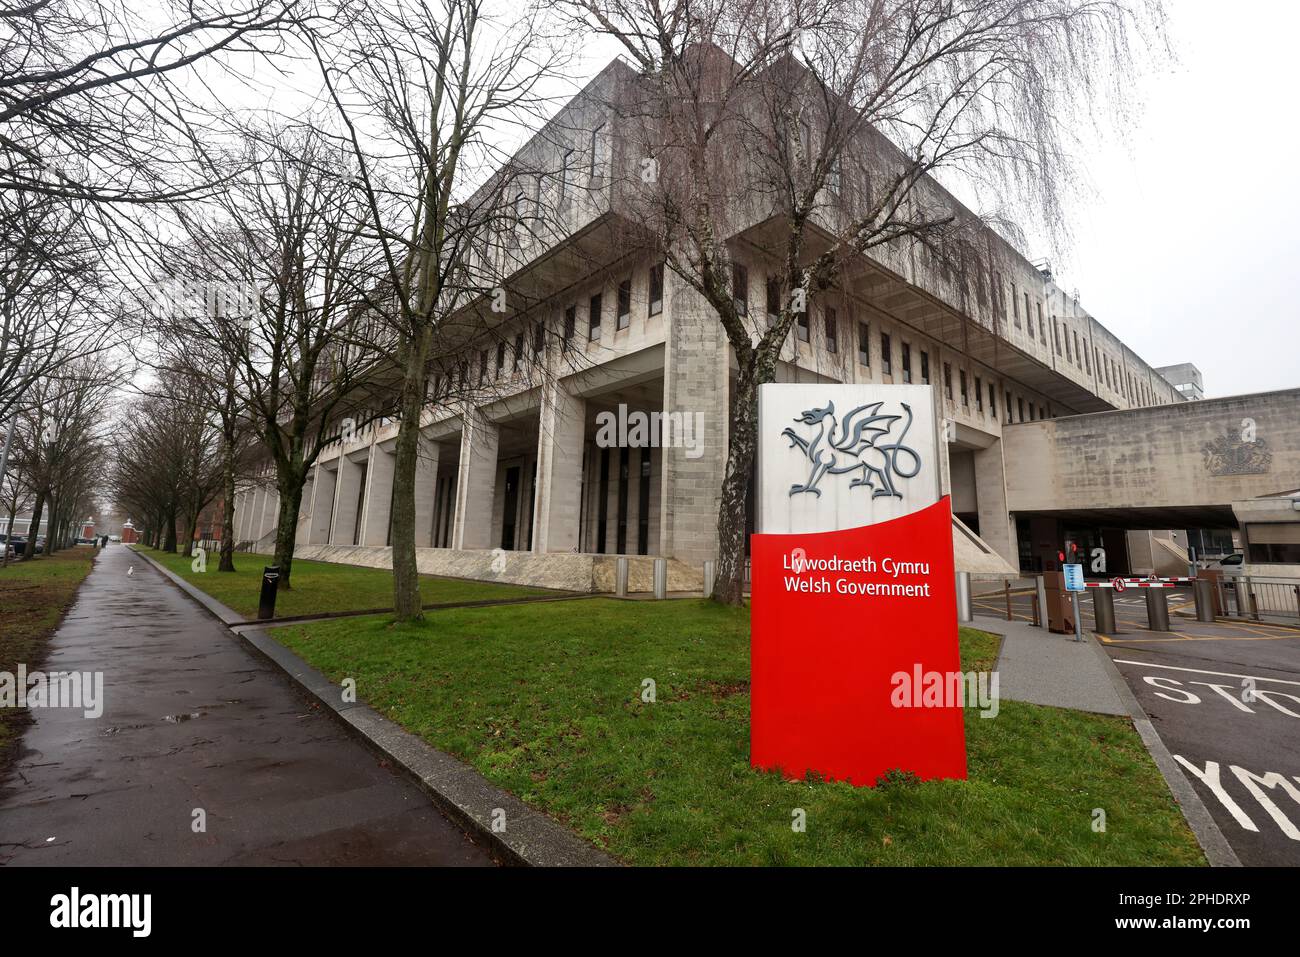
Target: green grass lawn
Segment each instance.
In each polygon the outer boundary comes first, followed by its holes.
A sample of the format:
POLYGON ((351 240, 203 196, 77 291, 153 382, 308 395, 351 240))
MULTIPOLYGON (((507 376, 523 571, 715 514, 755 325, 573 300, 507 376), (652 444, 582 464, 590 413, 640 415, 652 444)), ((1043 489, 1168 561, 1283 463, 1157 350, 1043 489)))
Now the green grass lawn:
MULTIPOLYGON (((700 601, 634 602, 596 600, 437 611, 422 626, 397 627, 381 617, 280 628, 274 635, 336 681, 353 676, 366 702, 435 746, 466 759, 489 779, 567 824, 626 862, 637 864, 912 865, 927 864, 1196 865, 1205 859, 1129 720, 1005 701, 993 720, 967 710, 968 781, 898 782, 870 790, 839 783, 793 781, 751 769, 748 762, 749 613, 700 601), (657 683, 657 703, 640 701, 643 678, 657 683), (790 828, 794 808, 806 810, 806 833, 790 828), (1107 812, 1106 832, 1092 830, 1094 808, 1107 812)), ((963 669, 992 669, 998 640, 979 631, 961 631, 963 669)))
MULTIPOLYGON (((391 570, 294 559, 291 588, 277 594, 276 617, 373 610, 393 607, 391 570)), ((141 546, 133 546, 219 601, 245 616, 252 617, 257 614, 262 571, 273 559, 267 555, 239 553, 235 556, 236 572, 217 572, 218 554, 208 554, 205 572, 193 571, 193 559, 141 546)), ((424 603, 500 600, 557 593, 537 588, 468 580, 422 576, 421 593, 424 603)))
MULTIPOLYGON (((11 562, 0 570, 0 670, 14 675, 18 664, 26 664, 29 670, 37 669, 44 657, 45 643, 57 627, 81 583, 90 572, 96 550, 90 547, 75 547, 26 562, 11 562)), ((21 734, 26 712, 11 709, 0 709, 0 770, 5 766, 10 745, 21 734)))

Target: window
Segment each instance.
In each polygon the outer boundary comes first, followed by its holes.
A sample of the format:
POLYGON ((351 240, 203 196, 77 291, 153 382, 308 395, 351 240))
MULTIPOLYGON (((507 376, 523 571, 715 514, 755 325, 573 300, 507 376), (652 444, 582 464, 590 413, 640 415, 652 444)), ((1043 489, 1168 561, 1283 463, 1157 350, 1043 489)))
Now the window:
POLYGON ((923 384, 930 384, 930 380, 929 357, 927 352, 922 350, 920 354, 921 371, 921 379, 923 384))
POLYGON ((864 366, 870 366, 869 339, 869 328, 867 323, 861 322, 857 323, 858 337, 858 362, 864 366))
POLYGON ((505 363, 506 345, 505 341, 500 341, 497 346, 496 365, 496 375, 499 378, 504 368, 505 363))
POLYGON ((562 208, 569 198, 569 184, 573 163, 573 150, 569 149, 563 152, 561 166, 558 172, 558 186, 557 205, 562 208))
POLYGON ((733 262, 732 269, 732 288, 735 306, 738 315, 743 317, 748 315, 748 274, 746 266, 733 262))
POLYGON ((832 158, 828 171, 827 178, 827 186, 830 191, 837 193, 841 192, 842 180, 842 173, 841 156, 838 154, 832 158))
POLYGON ((1061 352, 1061 347, 1058 320, 1054 315, 1053 320, 1053 339, 1054 351, 1058 356, 1061 352))
POLYGON ((478 383, 480 387, 484 385, 486 380, 489 362, 487 350, 482 350, 480 354, 480 359, 479 378, 478 383))
POLYGON ((514 345, 514 351, 513 370, 518 371, 522 362, 524 351, 524 334, 521 332, 517 334, 514 345))
POLYGON ((534 323, 533 338, 533 352, 534 358, 540 357, 544 351, 545 345, 545 325, 541 322, 534 323))
POLYGON ((837 310, 832 307, 826 307, 824 311, 827 351, 832 354, 836 354, 838 350, 837 319, 837 310))
POLYGON ((983 401, 983 386, 981 378, 976 376, 974 390, 977 411, 982 413, 984 408, 983 401))
POLYGON ((1029 405, 1029 417, 1030 421, 1033 421, 1035 416, 1034 409, 1032 402, 1029 405))
POLYGON ((1012 395, 1009 390, 1005 394, 1006 405, 1007 423, 1010 424, 1014 422, 1012 404, 1012 395))
POLYGON ((629 276, 619 284, 617 291, 617 304, 616 331, 628 328, 630 324, 631 302, 631 285, 632 281, 629 276))
POLYGON ((590 144, 590 160, 589 177, 593 183, 598 182, 603 172, 605 158, 604 157, 606 137, 604 123, 592 130, 590 144))
POLYGON ((602 299, 601 294, 596 294, 590 298, 589 305, 589 340, 599 340, 601 332, 602 310, 602 299))
POLYGON ((770 320, 775 320, 779 317, 781 309, 780 296, 780 284, 778 279, 774 278, 768 278, 766 282, 766 310, 770 320))
POLYGON ((1026 421, 1025 414, 1025 406, 1023 397, 1017 398, 1018 418, 1020 422, 1026 421))
POLYGON ((1071 352, 1071 331, 1067 328, 1065 331, 1065 348, 1067 361, 1071 362, 1075 361, 1071 352))
POLYGON ((1074 360, 1077 365, 1082 365, 1082 361, 1079 338, 1077 330, 1072 330, 1072 334, 1074 345, 1075 358, 1074 360))
POLYGON ((1090 377, 1092 374, 1091 349, 1085 349, 1083 355, 1084 355, 1085 371, 1090 377))
POLYGON ((1039 405, 1039 418, 1044 419, 1048 418, 1048 415, 1046 407, 1039 405))
POLYGON ((890 335, 883 333, 881 335, 881 357, 882 371, 886 374, 892 374, 892 361, 890 335))
POLYGON ((1014 282, 1011 285, 1011 298, 1014 320, 1014 324, 1016 328, 1021 328, 1021 318, 1020 314, 1019 301, 1016 295, 1016 288, 1014 282))
POLYGON ((1040 339, 1043 344, 1047 344, 1047 339, 1043 314, 1042 309, 1042 302, 1036 303, 1037 317, 1040 339))
POLYGON ((663 306, 664 278, 664 264, 660 263, 651 266, 649 277, 649 296, 648 315, 653 316, 661 313, 663 306))
POLYGON ((575 334, 576 326, 576 305, 571 305, 565 309, 564 317, 562 343, 562 351, 567 351, 570 342, 575 334))
POLYGON ((1033 336, 1033 330, 1030 306, 1030 294, 1026 290, 1023 295, 1024 299, 1025 315, 1025 319, 1031 339, 1033 336))
POLYGON ((810 342, 810 328, 809 317, 806 311, 798 314, 796 321, 796 336, 799 342, 810 342))
POLYGON ((996 391, 994 382, 990 382, 988 386, 988 398, 990 415, 996 419, 998 413, 996 399, 996 391))
POLYGON ((950 363, 944 361, 943 365, 944 391, 946 399, 952 400, 953 396, 951 369, 950 363))
POLYGON ((901 352, 902 381, 906 384, 912 382, 911 357, 910 345, 904 341, 900 346, 901 352))
POLYGON ((968 385, 967 374, 965 370, 959 370, 959 379, 961 399, 962 405, 968 407, 969 403, 968 385))

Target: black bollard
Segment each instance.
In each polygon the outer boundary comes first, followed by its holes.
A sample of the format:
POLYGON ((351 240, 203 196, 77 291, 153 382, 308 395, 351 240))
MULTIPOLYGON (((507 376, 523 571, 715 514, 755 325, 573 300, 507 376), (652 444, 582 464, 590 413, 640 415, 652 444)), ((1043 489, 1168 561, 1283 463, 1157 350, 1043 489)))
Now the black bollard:
POLYGON ((258 619, 270 619, 274 617, 279 575, 279 566, 266 566, 263 573, 259 603, 258 619))

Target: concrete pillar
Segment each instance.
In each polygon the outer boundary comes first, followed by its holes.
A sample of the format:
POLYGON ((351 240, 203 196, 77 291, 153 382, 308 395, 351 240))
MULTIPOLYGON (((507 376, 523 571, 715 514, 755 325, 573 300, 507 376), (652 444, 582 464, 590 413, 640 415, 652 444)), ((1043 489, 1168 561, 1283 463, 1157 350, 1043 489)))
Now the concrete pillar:
POLYGON ((314 469, 303 486, 295 535, 295 545, 307 545, 310 540, 311 522, 315 473, 314 469))
POLYGON ((360 494, 363 468, 362 463, 354 461, 345 454, 339 460, 333 517, 329 544, 352 546, 360 517, 358 513, 358 495, 360 494))
POLYGON ((308 537, 309 544, 328 544, 329 540, 337 480, 336 472, 318 463, 315 469, 311 515, 308 537))
POLYGON ((431 547, 433 539, 432 530, 440 452, 440 445, 421 434, 415 477, 415 509, 414 513, 415 527, 415 547, 431 547))
POLYGON ((728 441, 729 385, 729 346, 719 321, 701 297, 670 273, 667 336, 665 347, 663 411, 666 417, 676 412, 696 423, 696 412, 702 416, 702 436, 695 437, 703 453, 691 458, 685 448, 661 448, 662 466, 659 553, 698 565, 717 556, 717 516, 728 441))
POLYGON ((459 549, 483 549, 492 547, 491 535, 499 440, 499 429, 497 425, 485 419, 479 409, 470 408, 465 412, 461 441, 452 547, 459 549))
POLYGON ((533 551, 538 553, 572 551, 578 547, 578 515, 580 504, 585 424, 585 400, 570 395, 560 383, 550 383, 543 388, 540 414, 536 488, 534 494, 533 551))
POLYGON ((371 446, 366 474, 365 506, 359 542, 367 546, 384 546, 388 544, 388 529, 391 506, 395 457, 391 452, 386 452, 379 443, 371 446))
POLYGON ((976 450, 973 454, 977 503, 981 538, 996 551, 1014 568, 1019 568, 1018 545, 1015 524, 1008 512, 1005 469, 1002 440, 998 439, 985 449, 976 450))

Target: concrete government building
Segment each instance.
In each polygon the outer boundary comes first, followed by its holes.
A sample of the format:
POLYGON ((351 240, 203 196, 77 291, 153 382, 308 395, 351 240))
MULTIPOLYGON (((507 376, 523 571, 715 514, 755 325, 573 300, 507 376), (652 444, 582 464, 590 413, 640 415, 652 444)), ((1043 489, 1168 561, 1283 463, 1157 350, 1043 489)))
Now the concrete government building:
MULTIPOLYGON (((434 378, 434 393, 459 374, 455 401, 431 401, 422 419, 423 448, 417 476, 416 539, 422 572, 595 590, 612 589, 614 555, 632 556, 632 587, 647 590, 652 557, 667 557, 671 588, 699 588, 703 562, 717 555, 716 514, 727 447, 727 415, 736 366, 721 325, 702 299, 654 258, 622 242, 640 152, 625 121, 605 106, 639 76, 616 59, 519 151, 521 165, 563 171, 537 180, 530 203, 548 202, 558 214, 555 226, 518 237, 499 275, 521 310, 481 314, 495 326, 491 345, 468 344, 458 368, 434 378), (621 412, 673 416, 675 443, 597 442, 601 423, 621 412)), ((1068 293, 992 230, 983 231, 979 269, 960 277, 909 243, 890 244, 850 265, 832 292, 817 295, 784 346, 778 382, 929 384, 947 442, 942 481, 952 497, 957 568, 1007 574, 1053 567, 1059 547, 1105 545, 1111 573, 1140 573, 1177 564, 1181 529, 1240 527, 1234 503, 1300 489, 1300 391, 1198 401, 1202 383, 1194 367, 1178 367, 1176 382, 1148 364, 1068 293), (1254 420, 1269 461, 1241 442, 1236 431, 1244 418, 1254 420)), ((395 422, 378 417, 322 449, 304 496, 297 533, 297 556, 388 567, 395 422)), ((768 276, 777 274, 770 214, 758 209, 729 238, 737 296, 756 329, 768 321, 768 276)), ((235 502, 236 539, 243 547, 271 551, 278 503, 272 473, 245 483, 235 502)), ((959 207, 935 182, 925 192, 959 207)))

